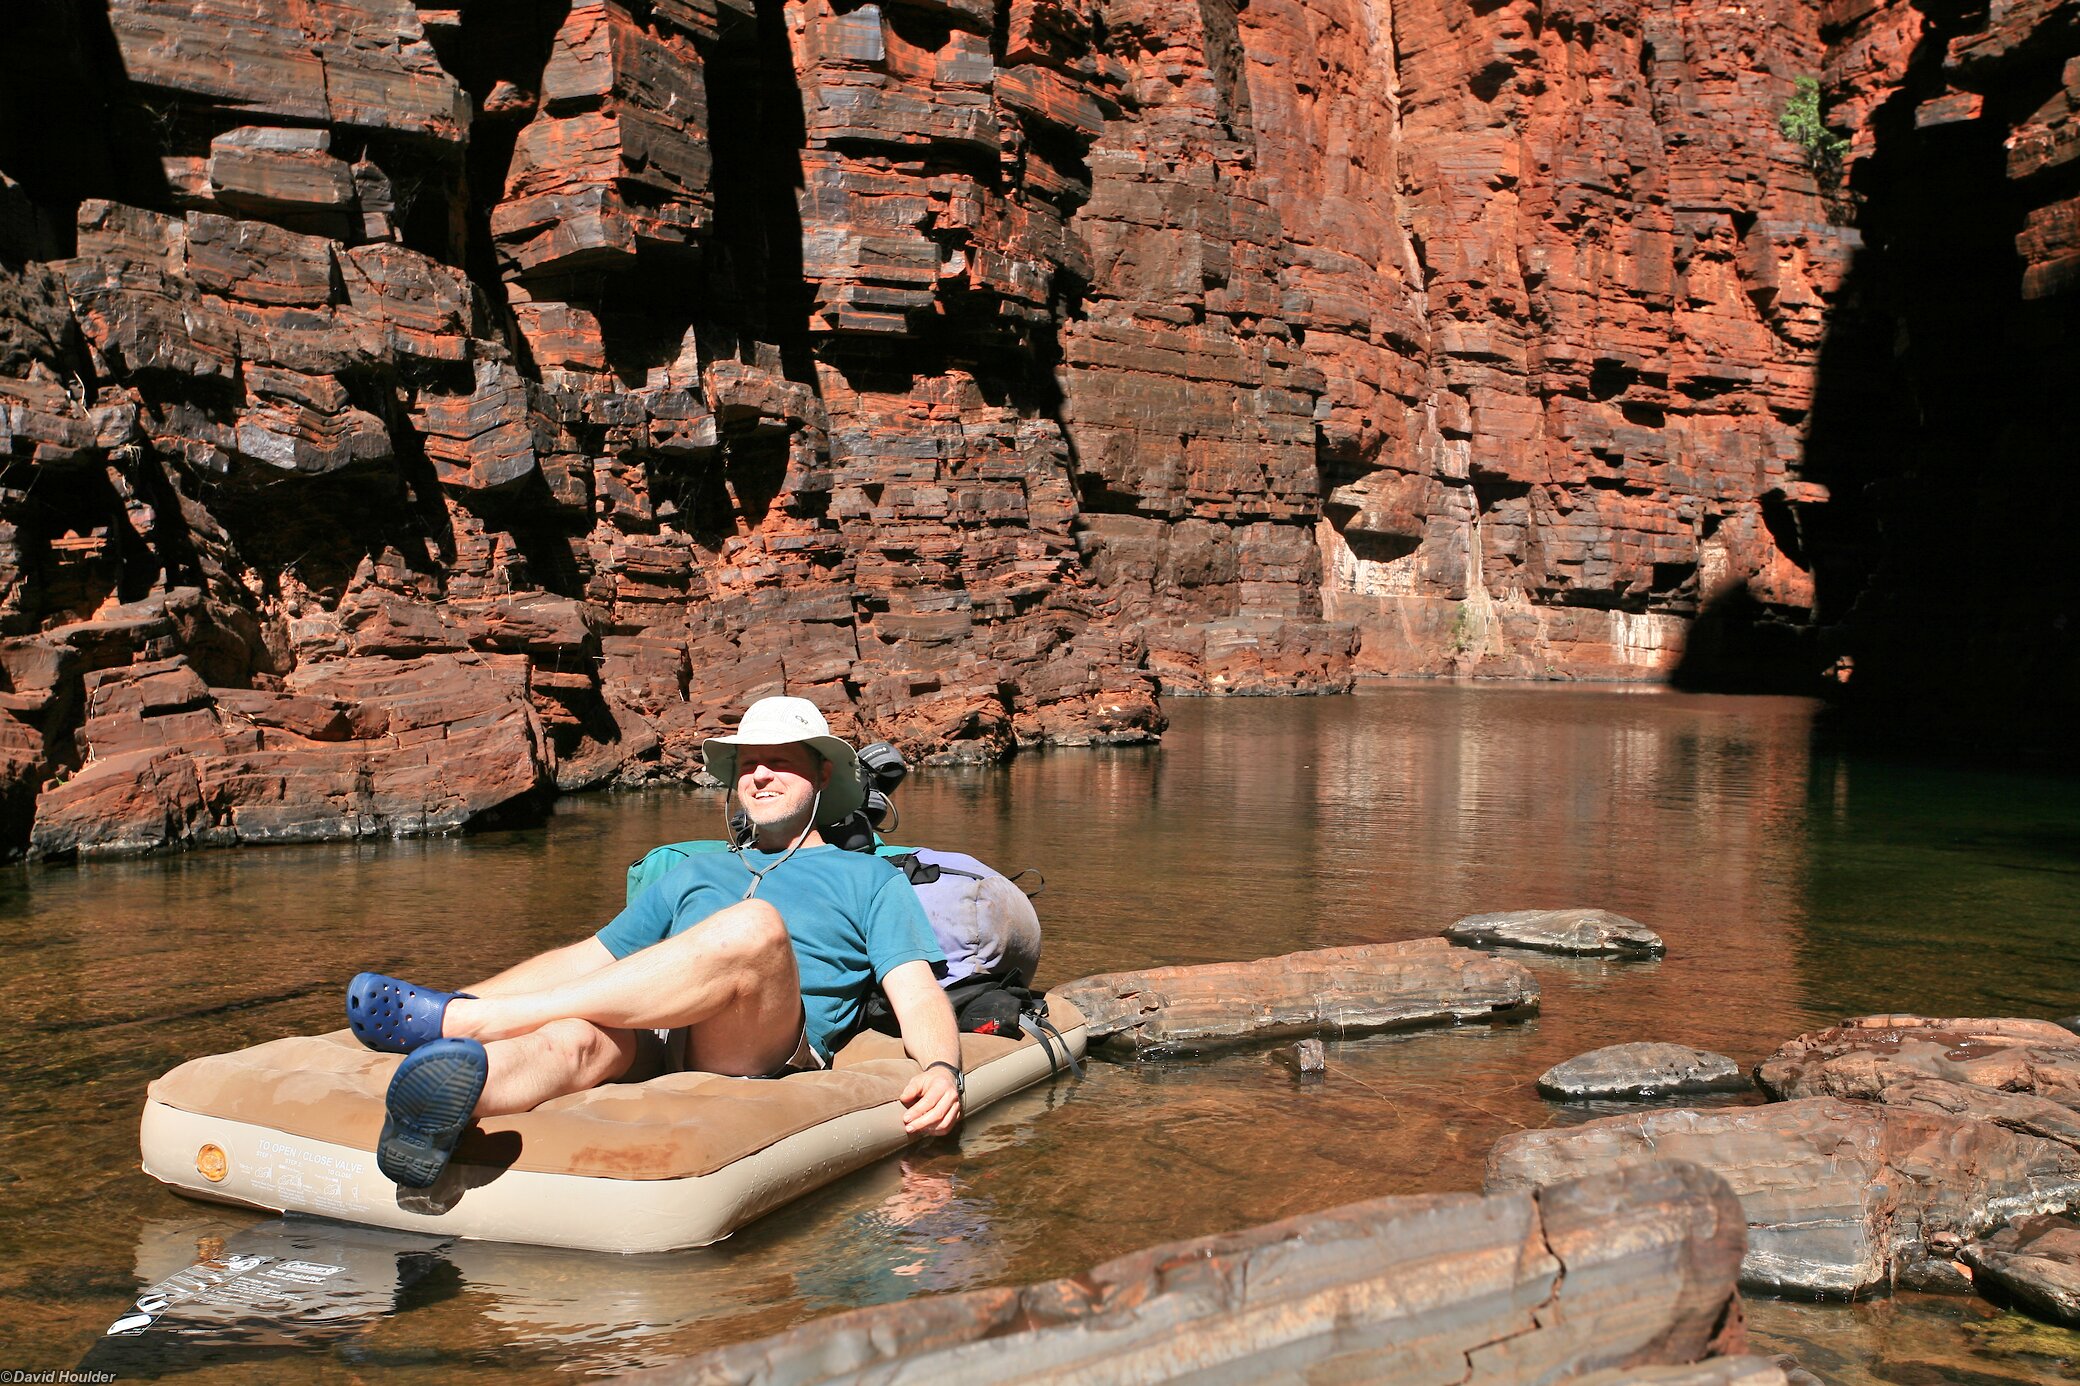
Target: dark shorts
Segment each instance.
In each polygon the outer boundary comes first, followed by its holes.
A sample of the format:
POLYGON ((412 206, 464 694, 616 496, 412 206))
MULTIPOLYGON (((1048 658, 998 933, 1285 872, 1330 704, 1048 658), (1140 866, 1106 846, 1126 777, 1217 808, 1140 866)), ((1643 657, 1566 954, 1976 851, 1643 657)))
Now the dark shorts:
MULTIPOLYGON (((641 1029, 634 1032, 638 1044, 635 1059, 619 1081, 638 1082, 673 1073, 689 1071, 686 1056, 688 1032, 682 1027, 669 1030, 641 1029)), ((830 1065, 809 1040, 805 1012, 797 1045, 791 1056, 773 1071, 760 1076, 777 1079, 793 1073, 821 1071, 830 1065)))

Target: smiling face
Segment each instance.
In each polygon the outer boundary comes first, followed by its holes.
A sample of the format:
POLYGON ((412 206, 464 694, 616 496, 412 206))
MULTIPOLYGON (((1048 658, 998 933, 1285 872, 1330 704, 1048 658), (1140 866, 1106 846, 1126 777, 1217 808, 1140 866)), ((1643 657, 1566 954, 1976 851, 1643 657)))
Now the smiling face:
POLYGON ((760 847, 769 851, 783 848, 807 827, 818 790, 830 780, 831 768, 815 751, 802 742, 767 746, 743 745, 737 749, 736 791, 740 804, 757 830, 760 847))

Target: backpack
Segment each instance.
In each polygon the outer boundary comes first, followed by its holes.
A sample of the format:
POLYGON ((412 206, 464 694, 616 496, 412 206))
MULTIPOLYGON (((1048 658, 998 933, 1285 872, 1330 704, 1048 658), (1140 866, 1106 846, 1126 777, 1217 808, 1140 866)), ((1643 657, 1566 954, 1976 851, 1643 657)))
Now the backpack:
POLYGON ((917 893, 948 963, 941 984, 949 988, 974 977, 986 975, 1028 985, 1037 971, 1041 942, 1041 927, 1031 900, 1013 880, 968 854, 934 849, 883 845, 876 853, 902 870, 917 893))
MULTIPOLYGON (((1040 956, 1040 925, 1029 896, 1013 880, 970 855, 936 849, 882 845, 876 853, 901 868, 917 893, 948 963, 941 980, 961 1032, 1015 1036, 1022 1030, 1036 1035, 1054 1060, 1049 1035, 1059 1041, 1060 1035, 1047 1020, 1043 995, 1030 987, 1040 956)), ((878 992, 865 1003, 863 1025, 891 1034, 900 1032, 885 995, 878 992)))
POLYGON ((651 885, 691 855, 726 852, 730 845, 723 840, 710 839, 667 844, 652 849, 628 868, 626 876, 625 904, 631 904, 651 885))

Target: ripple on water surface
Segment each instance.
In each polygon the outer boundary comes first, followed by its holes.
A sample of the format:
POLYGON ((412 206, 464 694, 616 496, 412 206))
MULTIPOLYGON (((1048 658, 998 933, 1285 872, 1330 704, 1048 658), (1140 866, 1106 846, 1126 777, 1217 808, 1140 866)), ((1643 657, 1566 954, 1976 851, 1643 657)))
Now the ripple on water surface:
MULTIPOLYGON (((1545 988, 1544 1013, 1529 1023, 1332 1041, 1326 1079, 1302 1085, 1255 1053, 1157 1065, 1094 1065, 1088 1080, 1020 1096, 979 1117, 960 1143, 887 1162, 783 1210, 714 1249, 634 1259, 419 1238, 213 1209, 176 1198, 136 1172, 136 1119, 148 1079, 187 1057, 337 1024, 343 983, 364 966, 454 985, 597 927, 619 903, 625 865, 654 843, 713 832, 715 798, 680 789, 567 800, 543 828, 420 842, 286 848, 6 873, 0 880, 0 932, 11 962, 0 1027, 9 1078, 0 1184, 0 1365, 66 1366, 128 1352, 111 1366, 169 1372, 236 1364, 242 1377, 520 1375, 653 1365, 849 1306, 1066 1274, 1152 1242, 1218 1232, 1358 1198, 1477 1187, 1487 1147, 1505 1132, 1601 1114, 1545 1103, 1531 1083, 1550 1064, 1605 1043, 1654 1038, 1716 1049, 1751 1065, 1793 1032, 1875 1010, 2053 1015, 2080 1011, 2080 803, 2069 782, 1816 755, 1807 703, 1603 689, 1392 686, 1348 698, 1176 703, 1165 747, 1031 755, 1004 769, 918 772, 901 792, 901 840, 953 847, 1044 874, 1045 978, 1432 935, 1462 913, 1592 903, 1642 919, 1668 939, 1669 957, 1653 964, 1526 958, 1545 988), (141 1339, 95 1345, 142 1289, 214 1256, 218 1270, 266 1255, 342 1268, 294 1303, 173 1307, 141 1339)), ((1971 1302, 1903 1298, 1868 1307, 1753 1305, 1757 1336, 1845 1381, 2063 1380, 2080 1340, 1971 1302)))

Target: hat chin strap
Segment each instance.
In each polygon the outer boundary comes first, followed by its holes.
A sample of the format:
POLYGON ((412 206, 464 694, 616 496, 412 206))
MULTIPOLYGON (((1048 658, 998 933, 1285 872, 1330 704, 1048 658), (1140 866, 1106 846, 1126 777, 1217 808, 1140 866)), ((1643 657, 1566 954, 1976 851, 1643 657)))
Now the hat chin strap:
MULTIPOLYGON (((755 895, 767 875, 776 870, 805 844, 807 838, 815 829, 820 807, 820 788, 813 793, 811 810, 806 823, 787 850, 772 864, 762 870, 751 866, 744 854, 745 848, 735 842, 733 835, 729 836, 730 849, 751 876, 751 882, 739 900, 748 900, 755 895)), ((729 796, 725 796, 724 807, 726 820, 729 796)))

